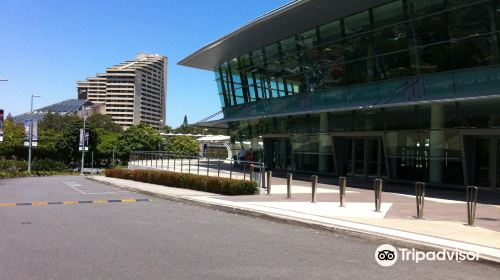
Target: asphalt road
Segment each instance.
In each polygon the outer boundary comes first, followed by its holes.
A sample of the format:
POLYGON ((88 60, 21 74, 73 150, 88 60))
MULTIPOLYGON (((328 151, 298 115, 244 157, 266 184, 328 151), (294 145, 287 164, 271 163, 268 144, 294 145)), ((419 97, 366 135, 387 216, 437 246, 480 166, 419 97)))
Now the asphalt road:
POLYGON ((374 253, 379 244, 368 241, 250 217, 227 213, 146 196, 121 190, 76 176, 61 176, 57 177, 31 178, 0 180, 0 203, 25 203, 41 201, 53 202, 150 198, 152 202, 53 205, 37 206, 0 206, 0 279, 346 279, 499 279, 500 267, 490 263, 431 261, 418 263, 410 262, 399 262, 388 268, 381 267, 375 262, 374 253))

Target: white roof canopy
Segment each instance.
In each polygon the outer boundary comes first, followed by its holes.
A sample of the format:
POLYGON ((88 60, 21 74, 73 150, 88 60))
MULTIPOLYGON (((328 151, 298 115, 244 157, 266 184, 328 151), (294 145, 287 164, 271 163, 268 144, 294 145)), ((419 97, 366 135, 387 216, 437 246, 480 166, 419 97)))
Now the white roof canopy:
POLYGON ((230 141, 230 136, 221 135, 217 135, 213 136, 212 135, 203 137, 197 139, 197 141, 210 142, 221 142, 230 141))

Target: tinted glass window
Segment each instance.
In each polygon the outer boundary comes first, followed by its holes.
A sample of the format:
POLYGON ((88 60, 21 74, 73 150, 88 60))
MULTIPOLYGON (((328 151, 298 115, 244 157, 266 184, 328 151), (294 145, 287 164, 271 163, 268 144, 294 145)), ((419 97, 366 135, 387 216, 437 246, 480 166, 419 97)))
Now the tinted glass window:
POLYGON ((451 11, 449 17, 449 26, 450 38, 455 39, 465 37, 473 36, 484 33, 490 32, 491 23, 490 22, 490 14, 489 9, 492 9, 486 5, 477 5, 470 7, 464 8, 451 11))
POLYGON ((295 56, 289 56, 283 59, 283 67, 284 75, 292 75, 299 72, 301 70, 300 69, 297 56, 293 55, 295 56))
POLYGON ((449 7, 460 6, 482 1, 484 0, 448 0, 448 5, 449 7))
POLYGON ((367 80, 367 63, 368 62, 365 60, 353 62, 346 64, 346 66, 348 75, 349 83, 354 84, 352 83, 357 83, 366 82, 367 80))
POLYGON ((371 44, 371 36, 368 34, 363 34, 363 35, 352 38, 346 39, 345 42, 345 48, 344 50, 347 61, 362 58, 369 56, 368 52, 370 44, 371 44))
POLYGON ((374 23, 375 26, 381 26, 393 23, 397 23, 403 19, 403 5, 401 0, 395 1, 373 9, 373 13, 374 23))
POLYGON ((269 62, 279 57, 279 52, 278 45, 277 43, 266 46, 265 48, 264 48, 267 61, 269 62))
POLYGON ((297 45, 302 49, 312 48, 313 46, 317 44, 318 40, 317 39, 316 33, 316 29, 311 29, 311 30, 304 32, 298 36, 298 40, 297 45))
POLYGON ((292 37, 285 39, 281 41, 281 47, 283 55, 289 55, 296 52, 296 43, 295 38, 293 35, 292 37))
POLYGON ((414 17, 427 15, 427 14, 439 11, 444 9, 444 0, 408 0, 407 3, 408 9, 410 16, 414 17))
POLYGON ((345 74, 344 57, 344 48, 342 42, 337 42, 323 47, 320 49, 321 65, 321 70, 323 74, 324 83, 327 87, 330 86, 340 85, 344 83, 345 74))
POLYGON ((405 25, 394 25, 374 32, 373 37, 373 45, 375 50, 375 54, 380 54, 406 49, 408 48, 408 42, 405 25))
POLYGON ((295 136, 293 139, 293 150, 297 152, 318 152, 319 148, 318 135, 311 136, 307 135, 298 135, 300 136, 295 136))
POLYGON ((321 26, 319 28, 321 39, 322 42, 332 41, 341 38, 342 36, 340 21, 341 20, 337 20, 337 21, 321 26))
POLYGON ((263 53, 261 49, 259 49, 252 52, 252 56, 253 64, 256 65, 262 65, 264 62, 263 53))
POLYGON ((455 68, 461 68, 472 67, 491 64, 494 62, 493 57, 492 46, 493 38, 489 36, 484 36, 460 41, 453 44, 454 56, 454 64, 455 68))
POLYGON ((370 23, 369 12, 365 11, 348 17, 344 19, 345 32, 347 36, 348 35, 353 34, 359 32, 365 31, 370 28, 370 23))
POLYGON ((375 71, 374 75, 374 79, 390 79, 399 77, 406 76, 411 73, 410 60, 409 53, 406 51, 402 52, 374 58, 374 67, 375 71))
POLYGON ((440 71, 444 71, 452 69, 453 61, 451 44, 447 43, 443 43, 445 44, 431 46, 421 49, 418 54, 420 63, 419 67, 421 73, 428 73, 440 71))
POLYGON ((249 67, 251 62, 250 59, 249 55, 247 54, 243 55, 239 58, 239 63, 242 69, 243 68, 247 68, 249 67))
POLYGON ((446 18, 445 14, 440 14, 432 16, 423 18, 409 23, 410 32, 413 44, 418 45, 427 45, 433 43, 445 41, 449 40, 446 18))

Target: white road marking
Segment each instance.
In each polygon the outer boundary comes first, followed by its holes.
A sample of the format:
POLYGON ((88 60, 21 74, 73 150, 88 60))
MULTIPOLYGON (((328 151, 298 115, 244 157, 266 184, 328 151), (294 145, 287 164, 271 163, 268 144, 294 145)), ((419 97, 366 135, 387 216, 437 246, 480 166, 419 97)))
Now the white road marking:
POLYGON ((128 193, 128 191, 119 191, 117 192, 106 192, 90 193, 84 193, 87 194, 97 195, 100 194, 111 194, 124 193, 128 193))
MULTIPOLYGON (((124 191, 108 192, 83 192, 85 191, 78 189, 81 188, 91 188, 88 186, 84 186, 75 182, 69 182, 71 181, 65 182, 63 180, 63 183, 72 188, 80 193, 84 195, 93 195, 108 194, 112 194, 129 193, 128 191, 124 191)), ((118 188, 114 188, 114 189, 119 190, 118 188)))
POLYGON ((82 194, 86 194, 86 193, 82 191, 75 187, 78 186, 82 186, 74 182, 62 182, 64 183, 68 186, 72 188, 82 194))

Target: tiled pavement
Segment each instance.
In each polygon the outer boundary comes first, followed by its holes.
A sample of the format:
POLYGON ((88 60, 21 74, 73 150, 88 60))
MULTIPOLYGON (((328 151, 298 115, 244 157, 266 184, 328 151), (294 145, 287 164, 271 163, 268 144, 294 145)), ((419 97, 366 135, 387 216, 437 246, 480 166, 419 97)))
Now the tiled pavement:
MULTIPOLYGON (((426 190, 426 197, 424 207, 424 220, 429 221, 443 221, 467 223, 467 214, 465 189, 445 189, 428 186, 426 190)), ((405 184, 390 184, 384 183, 383 189, 382 202, 387 203, 392 203, 384 217, 386 219, 396 219, 415 220, 416 212, 416 202, 413 185, 405 184)), ((305 202, 310 201, 311 194, 310 183, 307 175, 294 175, 293 186, 293 196, 292 200, 286 200, 286 178, 273 176, 272 181, 272 196, 265 196, 231 197, 226 199, 233 201, 278 202, 282 201, 295 202, 305 202)), ((486 192, 480 189, 476 217, 476 226, 500 232, 500 192, 496 193, 486 192)), ((368 179, 348 179, 346 192, 347 209, 360 203, 374 203, 374 193, 371 186, 372 181, 368 179)), ((321 178, 317 188, 323 189, 318 192, 317 202, 339 202, 338 185, 338 180, 334 178, 321 178)), ((227 177, 231 174, 231 178, 249 179, 248 173, 244 176, 238 168, 234 168, 230 172, 222 162, 223 171, 217 172, 218 163, 212 162, 209 171, 210 176, 218 176, 227 177)), ((180 166, 184 172, 198 173, 197 163, 193 160, 189 169, 187 160, 176 160, 176 172, 180 171, 180 166)), ((158 169, 162 165, 164 170, 174 171, 174 160, 164 161, 163 165, 160 161, 145 162, 153 169, 158 169)), ((207 175, 206 162, 200 162, 199 174, 207 175)), ((138 162, 136 168, 145 168, 138 162)), ((333 210, 330 215, 336 216, 333 210)))

